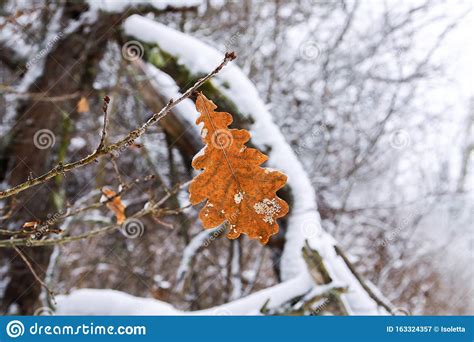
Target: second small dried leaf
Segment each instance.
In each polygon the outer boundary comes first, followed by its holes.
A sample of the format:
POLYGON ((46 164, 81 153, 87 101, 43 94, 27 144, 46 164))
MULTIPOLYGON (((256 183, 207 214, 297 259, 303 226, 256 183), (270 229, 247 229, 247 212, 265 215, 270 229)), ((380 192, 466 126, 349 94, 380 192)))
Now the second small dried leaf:
POLYGON ((116 218, 117 224, 122 224, 126 219, 125 210, 126 206, 123 203, 120 196, 118 196, 116 192, 106 187, 102 188, 103 197, 101 198, 101 202, 105 202, 108 209, 109 209, 115 214, 116 218))
POLYGON ((78 113, 84 113, 89 112, 89 103, 86 97, 82 96, 84 97, 81 97, 77 104, 77 109, 78 113))

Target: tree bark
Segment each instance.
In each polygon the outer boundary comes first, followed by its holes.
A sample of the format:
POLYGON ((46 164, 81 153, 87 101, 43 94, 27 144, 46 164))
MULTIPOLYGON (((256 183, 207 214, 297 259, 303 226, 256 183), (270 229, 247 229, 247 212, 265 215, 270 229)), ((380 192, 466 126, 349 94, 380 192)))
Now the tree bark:
MULTIPOLYGON (((74 122, 77 99, 71 99, 60 102, 51 102, 28 99, 18 103, 15 123, 10 135, 4 138, 3 165, 0 166, 0 181, 4 180, 11 185, 19 184, 32 176, 37 176, 47 171, 60 162, 59 149, 69 144, 68 138, 69 134, 64 134, 64 124, 67 120, 74 122), (34 136, 41 129, 49 130, 54 134, 55 144, 49 148, 41 149, 34 145, 34 136)), ((103 54, 106 42, 113 32, 114 24, 111 17, 103 16, 91 24, 83 23, 74 32, 62 37, 46 56, 44 67, 41 74, 28 88, 27 92, 38 93, 46 93, 46 96, 55 96, 79 92, 87 96, 92 88, 92 83, 95 77, 96 66, 103 54)), ((15 312, 19 314, 32 314, 37 307, 38 298, 41 291, 41 285, 37 282, 25 263, 13 249, 2 251, 9 264, 7 285, 0 305, 3 312, 15 312)), ((62 210, 62 175, 51 181, 23 192, 15 197, 16 206, 8 223, 9 229, 18 229, 24 222, 31 221, 43 222, 48 219, 47 215, 53 215, 62 210)), ((30 261, 37 274, 43 279, 48 266, 52 247, 27 248, 22 246, 22 251, 30 261)), ((88 9, 86 4, 66 2, 61 19, 61 27, 66 27, 72 20, 76 20, 88 9)))

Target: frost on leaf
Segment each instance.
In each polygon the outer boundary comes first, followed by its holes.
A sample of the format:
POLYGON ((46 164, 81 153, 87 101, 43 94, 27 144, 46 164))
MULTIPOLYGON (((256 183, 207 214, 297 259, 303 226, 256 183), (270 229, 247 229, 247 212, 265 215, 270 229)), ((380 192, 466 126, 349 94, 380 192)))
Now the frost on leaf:
POLYGON ((278 232, 278 225, 276 219, 285 216, 288 212, 288 204, 276 195, 276 191, 285 185, 287 177, 281 172, 260 167, 269 157, 254 148, 248 148, 244 145, 250 140, 250 133, 246 130, 228 129, 233 120, 229 113, 215 111, 216 107, 214 103, 206 98, 203 94, 199 94, 196 103, 197 110, 201 113, 195 124, 204 123, 202 138, 206 146, 204 151, 194 157, 192 164, 195 170, 205 170, 194 178, 190 186, 190 201, 193 205, 208 200, 200 212, 199 216, 205 228, 213 228, 227 221, 230 227, 227 237, 234 240, 243 233, 254 239, 258 239, 262 244, 266 244, 271 236, 278 232))
POLYGON ((240 204, 241 200, 242 202, 243 197, 243 193, 240 192, 234 195, 234 200, 236 204, 240 204))

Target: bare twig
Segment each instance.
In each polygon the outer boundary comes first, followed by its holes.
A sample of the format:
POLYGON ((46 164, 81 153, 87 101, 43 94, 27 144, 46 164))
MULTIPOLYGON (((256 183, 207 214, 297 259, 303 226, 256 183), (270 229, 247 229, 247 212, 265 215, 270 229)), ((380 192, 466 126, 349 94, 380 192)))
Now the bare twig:
MULTIPOLYGON (((30 247, 58 245, 102 235, 113 231, 122 226, 119 224, 112 224, 85 233, 74 236, 64 236, 57 238, 50 238, 42 240, 33 240, 26 238, 14 238, 6 240, 0 240, 0 248, 26 245, 30 247)), ((128 217, 129 219, 134 218, 139 218, 152 213, 156 212, 156 210, 172 196, 189 185, 191 181, 187 182, 175 187, 172 191, 157 202, 153 204, 149 205, 135 213, 135 214, 128 217)))
POLYGON ((16 95, 16 97, 21 98, 27 98, 32 99, 39 102, 60 102, 69 100, 77 98, 82 94, 79 92, 75 92, 73 93, 54 96, 49 96, 45 93, 21 92, 13 87, 5 85, 0 85, 0 93, 8 93, 16 95))
POLYGON ((247 286, 244 292, 244 296, 245 296, 251 293, 256 283, 262 267, 266 250, 265 248, 262 248, 255 262, 256 267, 255 270, 254 274, 251 280, 247 286))
POLYGON ((101 150, 104 146, 106 138, 107 133, 108 113, 108 106, 110 102, 110 98, 106 95, 103 100, 103 105, 102 109, 104 114, 103 125, 100 142, 98 147, 96 151, 97 151, 101 150))
POLYGON ((44 287, 50 296, 53 302, 54 303, 55 303, 55 299, 53 291, 49 288, 45 282, 40 278, 34 269, 31 263, 19 248, 15 246, 13 246, 14 249, 21 258, 25 263, 33 275, 35 279, 39 282, 42 287, 44 287))
MULTIPOLYGON (((98 209, 105 206, 112 201, 117 197, 121 196, 136 185, 142 182, 146 182, 151 180, 155 178, 155 175, 151 174, 141 179, 136 179, 129 183, 121 183, 121 189, 115 195, 108 197, 105 201, 101 201, 77 208, 75 209, 67 208, 64 213, 55 217, 44 222, 42 221, 38 222, 38 226, 42 231, 47 232, 49 227, 53 225, 70 217, 78 215, 91 210, 98 209)), ((31 235, 35 233, 35 230, 26 230, 28 229, 14 230, 0 229, 0 235, 5 235, 18 238, 31 235)), ((167 209, 165 211, 159 210, 158 214, 172 214, 173 211, 166 211, 167 209)), ((185 208, 179 208, 174 210, 184 210, 185 208)))
POLYGON ((372 299, 379 305, 386 309, 390 314, 394 315, 397 312, 393 305, 383 298, 382 298, 373 291, 371 287, 367 284, 363 278, 358 272, 343 251, 338 246, 334 246, 336 253, 341 257, 355 277, 359 282, 363 288, 372 299))
POLYGON ((21 230, 20 232, 18 231, 12 231, 4 229, 0 229, 0 235, 16 235, 21 233, 21 230))
POLYGON ((148 128, 168 114, 174 107, 184 100, 190 97, 200 86, 220 72, 223 67, 230 61, 236 58, 235 53, 231 52, 226 54, 223 60, 215 69, 205 76, 200 79, 176 100, 171 99, 165 107, 160 111, 154 114, 142 125, 129 133, 123 138, 117 142, 103 147, 97 150, 93 153, 77 161, 65 164, 58 165, 46 173, 38 177, 30 179, 20 184, 6 190, 0 191, 0 199, 6 198, 15 195, 32 187, 43 183, 56 176, 87 165, 93 162, 98 158, 117 150, 129 147, 133 144, 135 140, 145 133, 148 128))
POLYGON ((114 158, 110 158, 112 159, 110 160, 112 164, 118 181, 121 186, 124 184, 121 174, 116 161, 114 158))

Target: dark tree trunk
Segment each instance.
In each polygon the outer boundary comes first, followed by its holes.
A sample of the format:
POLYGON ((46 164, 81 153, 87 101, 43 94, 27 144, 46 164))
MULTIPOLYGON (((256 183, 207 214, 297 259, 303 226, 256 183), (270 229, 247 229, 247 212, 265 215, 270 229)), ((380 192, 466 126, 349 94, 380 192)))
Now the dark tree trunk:
MULTIPOLYGON (((38 101, 34 99, 23 100, 18 106, 15 123, 10 136, 4 138, 3 167, 0 171, 0 180, 4 180, 10 185, 19 184, 31 176, 39 176, 61 162, 58 152, 60 147, 68 146, 68 134, 64 134, 63 123, 67 120, 73 122, 76 111, 77 98, 59 102, 38 101), (50 148, 40 149, 34 145, 34 136, 40 130, 49 130, 54 134, 55 144, 50 148)), ((110 16, 105 16, 90 24, 84 23, 72 33, 64 33, 51 51, 47 55, 43 72, 29 87, 28 92, 44 92, 49 96, 57 96, 79 92, 86 96, 90 94, 98 63, 102 56, 107 41, 114 32, 113 28, 119 21, 110 16)), ((8 280, 1 306, 3 312, 8 312, 15 305, 19 314, 32 314, 36 308, 41 287, 25 263, 12 248, 1 252, 9 263, 8 280)), ((49 216, 61 211, 61 177, 23 192, 15 198, 16 206, 8 225, 11 229, 19 229, 24 222, 31 221, 41 222, 47 220, 49 216)), ((49 263, 51 247, 39 247, 31 248, 25 247, 21 249, 28 258, 39 276, 43 278, 49 263)), ((61 27, 64 28, 87 10, 87 5, 67 2, 61 20, 61 27)))

